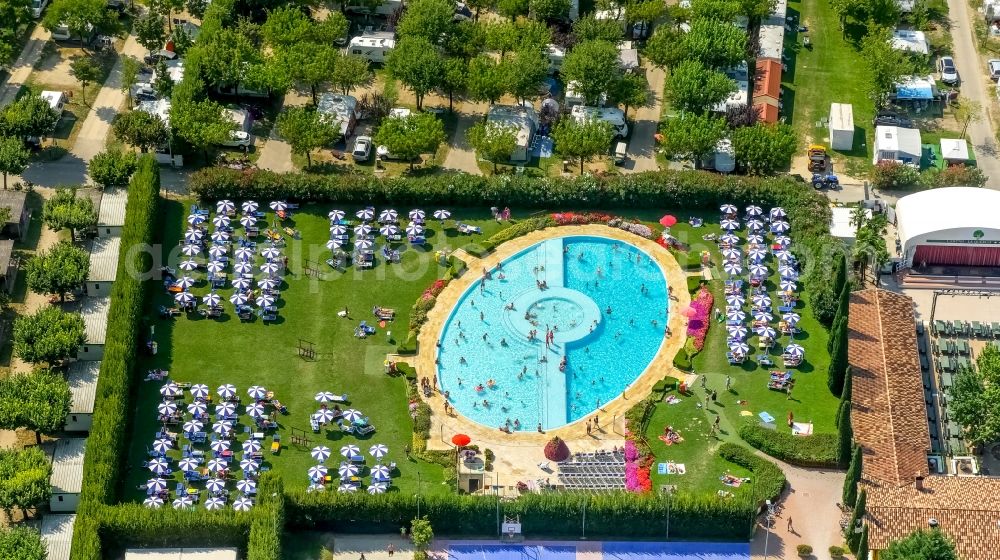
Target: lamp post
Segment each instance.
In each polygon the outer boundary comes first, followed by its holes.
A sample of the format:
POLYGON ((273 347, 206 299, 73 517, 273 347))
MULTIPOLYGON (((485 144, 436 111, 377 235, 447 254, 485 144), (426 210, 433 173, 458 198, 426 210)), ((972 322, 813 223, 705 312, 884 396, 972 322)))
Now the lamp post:
POLYGON ((767 560, 768 556, 769 528, 774 518, 774 512, 773 505, 771 500, 766 500, 767 512, 765 515, 765 535, 764 556, 764 560, 767 560))
POLYGON ((418 485, 416 497, 417 514, 417 518, 420 518, 420 510, 421 476, 419 470, 417 473, 418 485))

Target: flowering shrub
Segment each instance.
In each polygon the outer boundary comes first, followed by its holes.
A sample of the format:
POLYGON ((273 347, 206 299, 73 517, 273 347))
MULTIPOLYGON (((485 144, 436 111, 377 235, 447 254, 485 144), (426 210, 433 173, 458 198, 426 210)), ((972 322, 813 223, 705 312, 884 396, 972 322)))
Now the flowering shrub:
POLYGON ((543 450, 544 456, 549 460, 559 462, 564 461, 569 458, 570 451, 565 442, 558 436, 547 442, 543 450))
POLYGON ((426 299, 436 298, 443 290, 448 284, 448 280, 444 279, 438 279, 433 282, 430 287, 429 287, 422 293, 421 298, 426 299))
POLYGON ((652 239, 654 237, 652 229, 645 224, 633 222, 620 218, 614 218, 608 221, 607 225, 621 229, 648 239, 652 239))
POLYGON ((691 307, 694 311, 693 315, 689 318, 687 330, 687 335, 692 341, 695 350, 699 351, 703 348, 705 339, 710 325, 710 316, 712 311, 714 300, 710 291, 703 286, 695 297, 691 302, 691 307))
POLYGON ((636 446, 632 440, 626 440, 625 447, 625 455, 626 459, 625 472, 625 484, 626 490, 634 492, 646 492, 651 491, 652 485, 650 468, 654 457, 646 455, 640 455, 636 446))
POLYGON ((639 453, 637 448, 633 440, 629 439, 630 440, 626 440, 624 447, 625 458, 627 462, 632 462, 636 461, 639 457, 639 453))
POLYGON ((564 212, 562 213, 552 213, 552 219, 559 225, 579 225, 595 223, 607 223, 614 218, 611 215, 603 213, 593 212, 578 213, 574 212, 564 212))

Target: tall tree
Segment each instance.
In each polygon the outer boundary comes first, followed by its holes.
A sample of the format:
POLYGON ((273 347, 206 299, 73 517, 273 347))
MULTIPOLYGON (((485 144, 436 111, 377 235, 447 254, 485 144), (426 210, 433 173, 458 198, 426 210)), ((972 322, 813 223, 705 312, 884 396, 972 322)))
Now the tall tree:
POLYGON ((36 435, 36 444, 41 445, 41 434, 55 434, 64 428, 71 406, 72 397, 68 382, 62 374, 48 370, 41 370, 28 374, 16 375, 0 381, 0 428, 11 430, 25 428, 34 431, 36 435))
POLYGON ((412 0, 407 6, 403 16, 400 20, 397 31, 402 38, 422 38, 434 45, 442 45, 452 30, 455 7, 453 2, 449 0, 412 0))
POLYGON ((156 63, 155 72, 155 78, 152 84, 152 88, 160 99, 171 99, 173 88, 175 84, 169 73, 168 67, 165 60, 160 60, 156 63))
POLYGON ((653 64, 664 69, 671 70, 687 58, 687 53, 684 42, 685 33, 679 28, 666 25, 662 25, 657 27, 646 44, 644 54, 653 64))
POLYGON ((573 25, 573 34, 577 42, 584 42, 596 40, 617 43, 623 40, 623 32, 620 22, 610 19, 596 19, 592 14, 577 20, 573 25))
POLYGON ((517 129, 512 125, 505 125, 497 122, 479 121, 468 130, 467 137, 469 143, 476 151, 479 157, 492 163, 494 174, 498 171, 497 164, 509 160, 516 146, 516 139, 517 129))
MULTIPOLYGON (((51 494, 50 478, 52 467, 47 454, 38 446, 17 450, 0 449, 0 509, 4 510, 10 520, 13 509, 18 509, 25 517, 27 510, 37 508, 49 501, 51 494)), ((28 558, 16 555, 8 558, 28 558)))
POLYGON ((574 89, 585 99, 588 105, 599 105, 601 96, 607 94, 621 78, 623 74, 619 61, 619 51, 615 44, 605 41, 589 41, 578 45, 565 56, 561 72, 567 83, 571 82, 575 83, 574 89))
POLYGON ((56 294, 64 303, 66 294, 81 287, 86 280, 89 270, 90 255, 87 251, 67 241, 61 241, 46 251, 38 254, 29 259, 26 264, 26 275, 28 288, 35 293, 44 294, 56 294))
POLYGON ((855 446, 852 454, 850 463, 846 474, 842 496, 843 504, 848 505, 856 503, 858 490, 858 482, 860 481, 863 464, 863 454, 862 450, 859 446, 855 446))
POLYGON ((487 55, 480 55, 470 61, 467 78, 467 87, 469 95, 472 99, 479 101, 487 101, 492 105, 505 93, 505 76, 506 66, 500 65, 492 58, 487 55))
POLYGON ((504 17, 508 18, 512 21, 516 20, 519 16, 526 16, 529 12, 529 0, 497 0, 497 12, 504 17))
POLYGON ((415 94, 417 111, 422 110, 424 96, 439 84, 443 65, 443 59, 431 42, 422 37, 404 37, 388 55, 386 65, 392 77, 398 79, 415 94))
POLYGON ((685 112, 692 112, 698 114, 705 113, 724 100, 736 89, 735 82, 720 72, 707 68, 700 62, 696 60, 686 60, 676 65, 672 73, 668 76, 666 84, 665 95, 675 109, 685 112))
POLYGON ((267 45, 276 48, 284 48, 304 42, 312 42, 314 24, 298 5, 287 5, 273 10, 267 14, 267 18, 261 28, 261 35, 267 45))
POLYGON ((1000 439, 1000 351, 993 344, 987 344, 980 352, 975 361, 975 367, 962 368, 953 379, 953 384, 947 391, 949 399, 948 407, 951 418, 963 427, 965 440, 972 446, 983 445, 1000 439))
POLYGON ((664 137, 663 148, 667 154, 677 157, 692 160, 696 168, 700 168, 702 160, 715 152, 718 143, 726 133, 726 123, 721 117, 705 114, 686 113, 666 120, 662 126, 662 131, 664 137))
POLYGON ((161 15, 152 11, 149 11, 144 14, 139 16, 133 23, 133 33, 135 33, 137 42, 145 48, 151 53, 158 51, 162 48, 166 39, 166 26, 165 18, 161 15))
POLYGON ((570 11, 570 0, 529 0, 529 13, 532 18, 538 21, 545 22, 562 22, 568 20, 570 11))
POLYGON ((411 171, 414 166, 414 160, 424 153, 434 153, 445 139, 445 135, 442 123, 435 115, 428 113, 415 113, 403 118, 390 118, 383 120, 376 133, 374 139, 377 144, 386 146, 390 153, 395 157, 409 162, 411 171))
POLYGON ((209 161, 208 149, 212 146, 218 145, 230 139, 237 125, 225 113, 223 107, 217 103, 209 100, 197 101, 175 99, 170 111, 170 120, 172 129, 177 136, 195 148, 203 152, 205 161, 209 161))
POLYGON ((344 95, 348 95, 350 91, 367 83, 371 80, 372 74, 369 68, 369 62, 361 57, 349 55, 342 55, 338 59, 331 77, 331 82, 334 87, 341 91, 344 95))
POLYGON ((691 30, 684 36, 684 47, 689 58, 701 61, 707 67, 718 69, 726 69, 736 65, 745 59, 747 36, 745 31, 729 22, 706 19, 695 19, 691 25, 691 30))
POLYGON ((511 58, 503 63, 507 66, 506 71, 508 92, 520 101, 529 100, 538 97, 542 85, 548 73, 548 61, 541 51, 536 49, 521 49, 511 58))
POLYGON ((127 108, 131 111, 133 104, 132 87, 138 80, 140 70, 142 65, 137 58, 127 55, 120 55, 121 67, 121 80, 120 91, 127 96, 127 108))
POLYGON ((760 21, 775 11, 777 0, 736 0, 736 4, 739 10, 739 14, 747 18, 748 22, 751 26, 759 25, 760 21))
POLYGON ((869 30, 869 34, 862 38, 860 52, 868 71, 867 88, 869 97, 878 109, 884 107, 888 100, 890 94, 895 91, 895 85, 901 82, 903 78, 913 74, 915 70, 913 60, 909 54, 892 46, 892 37, 891 30, 887 28, 877 27, 869 30))
POLYGON ((610 103, 623 105, 624 113, 627 119, 629 107, 643 107, 648 105, 650 92, 648 81, 644 72, 639 71, 632 73, 623 75, 613 86, 608 93, 608 99, 610 103))
POLYGON ((131 177, 135 172, 138 166, 138 156, 133 152, 114 148, 110 148, 95 155, 87 165, 88 173, 92 180, 103 188, 122 187, 127 186, 131 177))
POLYGON ((84 102, 86 103, 86 91, 87 85, 97 82, 101 79, 102 72, 99 63, 89 56, 81 56, 73 60, 70 65, 70 73, 81 85, 81 94, 84 102))
POLYGON ((18 34, 21 27, 31 21, 31 0, 0 0, 0 60, 9 60, 13 58, 18 44, 18 34))
POLYGON ((47 9, 43 18, 42 23, 46 29, 53 30, 62 25, 66 26, 72 34, 79 38, 81 45, 85 43, 85 38, 91 33, 113 34, 117 29, 117 19, 108 9, 106 0, 54 0, 47 9))
POLYGON ((112 131, 118 139, 132 146, 138 147, 143 154, 166 143, 169 138, 169 133, 165 123, 159 116, 139 110, 134 110, 128 112, 118 113, 112 123, 112 131))
POLYGON ((773 124, 760 122, 751 127, 744 127, 733 131, 732 139, 737 161, 747 169, 752 175, 768 175, 773 174, 790 165, 791 158, 797 148, 797 138, 790 126, 783 123, 773 124))
POLYGON ((201 44, 203 51, 203 74, 211 85, 218 87, 230 87, 237 92, 241 86, 256 87, 264 81, 264 57, 251 39, 251 35, 245 30, 237 28, 224 28, 201 44))
POLYGON ((454 57, 450 57, 444 60, 444 67, 441 76, 441 80, 438 87, 449 98, 449 112, 454 112, 453 104, 455 95, 459 93, 465 89, 467 85, 467 64, 464 60, 454 57))
POLYGON ((9 136, 19 138, 38 136, 44 136, 53 130, 61 115, 52 109, 47 101, 43 99, 38 95, 26 95, 0 109, 0 136, 9 136))
POLYGON ((740 10, 740 6, 737 2, 726 0, 703 0, 698 2, 692 3, 691 10, 692 20, 705 19, 724 22, 731 25, 739 14, 740 10))
POLYGON ((581 174, 583 174, 585 161, 594 156, 608 152, 614 134, 611 125, 606 121, 598 119, 586 119, 579 121, 573 118, 562 118, 552 131, 556 151, 566 158, 578 160, 581 174))
POLYGON ((44 202, 42 220, 51 230, 58 231, 65 229, 69 230, 71 238, 75 238, 76 231, 96 226, 97 213, 92 200, 88 197, 78 197, 76 188, 59 188, 53 196, 44 202))
POLYGON ((411 541, 416 551, 426 556, 426 551, 432 542, 434 537, 434 533, 431 524, 427 517, 415 518, 411 521, 411 541))
POLYGON ((79 314, 62 311, 59 307, 45 306, 30 315, 20 316, 15 320, 13 330, 13 344, 14 354, 25 361, 33 364, 46 363, 52 365, 58 365, 68 358, 75 356, 79 347, 86 341, 84 321, 79 314))
POLYGON ((919 530, 902 539, 890 543, 888 547, 879 553, 879 560, 959 560, 953 542, 939 530, 935 529, 929 531, 919 530))
POLYGON ((831 332, 831 336, 834 340, 830 357, 830 362, 828 368, 828 377, 827 381, 829 390, 836 396, 841 396, 849 366, 848 355, 847 324, 843 320, 839 326, 839 330, 835 332, 831 332))
POLYGON ((325 116, 311 107, 288 107, 277 118, 276 123, 277 131, 290 145, 293 153, 307 156, 307 166, 311 167, 311 152, 322 147, 332 145, 339 135, 339 126, 335 123, 330 122, 325 116))
POLYGON ((37 529, 22 525, 8 528, 0 528, 0 557, 21 560, 46 560, 48 557, 46 544, 37 529))
POLYGON ((332 82, 337 72, 338 65, 344 56, 334 45, 320 45, 304 42, 294 45, 281 53, 282 59, 292 80, 301 85, 308 87, 311 93, 314 106, 318 102, 318 89, 332 82))
POLYGON ((3 176, 3 189, 7 190, 7 184, 8 174, 12 174, 17 175, 21 173, 27 168, 30 157, 30 153, 25 147, 22 139, 11 137, 0 137, 0 172, 3 176))

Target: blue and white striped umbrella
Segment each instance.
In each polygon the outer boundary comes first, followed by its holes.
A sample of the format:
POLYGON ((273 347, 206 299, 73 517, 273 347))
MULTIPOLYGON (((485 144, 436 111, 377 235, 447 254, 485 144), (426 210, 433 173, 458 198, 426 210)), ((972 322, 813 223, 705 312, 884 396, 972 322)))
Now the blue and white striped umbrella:
POLYGON ((350 422, 355 422, 362 419, 364 416, 362 412, 358 410, 351 408, 353 409, 348 409, 343 412, 343 418, 350 422))
POLYGON ((381 211, 379 215, 379 221, 385 223, 391 222, 395 222, 398 218, 398 213, 393 209, 386 209, 381 211))
POLYGON ((178 396, 183 392, 177 384, 173 382, 168 382, 163 385, 159 390, 160 394, 164 396, 178 396))
POLYGON ((147 468, 155 474, 162 475, 166 473, 169 469, 169 464, 166 459, 162 458, 154 458, 147 463, 147 468))
POLYGON ((727 295, 726 298, 726 304, 729 306, 734 306, 738 307, 744 305, 746 301, 745 297, 741 295, 727 295))
POLYGON ((237 290, 245 290, 249 289, 252 283, 250 279, 241 277, 233 279, 232 284, 233 288, 237 290))
POLYGON ((216 227, 228 227, 231 223, 231 218, 225 215, 219 214, 214 217, 212 221, 216 227))
POLYGON ((798 272, 792 267, 784 266, 780 267, 778 271, 782 278, 786 279, 790 279, 797 280, 798 276, 798 272))
MULTIPOLYGON (((229 399, 235 396, 236 392, 236 387, 231 384, 222 384, 217 390, 217 394, 224 399, 229 399)), ((219 406, 225 406, 225 402, 223 404, 219 406)))
POLYGON ((178 267, 182 270, 187 271, 191 271, 196 269, 198 265, 196 261, 192 260, 186 260, 179 263, 178 267))
POLYGON ((780 290, 785 291, 789 291, 794 292, 797 288, 797 282, 793 280, 787 279, 782 279, 779 283, 780 290))
POLYGON ((283 201, 272 201, 269 203, 269 207, 276 212, 282 212, 287 210, 287 203, 283 201))
POLYGON ((150 509, 158 509, 164 505, 164 499, 154 496, 146 498, 143 502, 144 506, 150 509))
POLYGON ((399 227, 393 224, 382 225, 379 230, 380 234, 387 237, 397 235, 399 232, 399 227))
POLYGON ((194 226, 199 225, 205 222, 205 216, 198 214, 190 214, 187 218, 188 223, 194 226))
POLYGON ((165 453, 173 448, 172 440, 167 439, 158 439, 153 442, 152 447, 153 451, 159 453, 165 453))
POLYGON ((251 200, 247 200, 241 204, 241 208, 243 213, 250 214, 255 212, 259 209, 259 204, 255 201, 251 200))
POLYGON ((748 334, 748 331, 746 327, 741 325, 732 325, 727 327, 727 334, 728 338, 744 340, 748 334))
POLYGON ((387 446, 383 444, 375 444, 370 447, 369 452, 374 458, 380 459, 387 455, 389 450, 387 446))
POLYGON ((218 497, 213 497, 206 500, 204 505, 207 510, 219 510, 225 507, 226 504, 224 500, 218 497))
POLYGON ((184 509, 193 507, 194 502, 192 497, 185 495, 173 499, 172 505, 174 509, 184 509))
POLYGON ((253 506, 253 501, 245 497, 241 497, 234 501, 233 506, 234 511, 249 511, 253 506))
POLYGON ((261 307, 268 307, 274 305, 275 301, 275 297, 271 295, 267 294, 263 294, 256 298, 256 304, 261 307))
POLYGON ((763 260, 767 255, 767 251, 763 249, 759 248, 753 248, 748 250, 748 257, 753 260, 758 261, 763 260))
POLYGON ((230 240, 230 234, 225 231, 217 231, 212 232, 211 237, 210 235, 212 241, 218 243, 222 243, 230 240))
POLYGON ((208 470, 212 472, 218 472, 227 469, 228 465, 227 461, 220 459, 212 459, 208 461, 207 466, 208 470))
POLYGON ((177 405, 173 402, 162 402, 157 405, 157 410, 159 414, 168 416, 174 414, 177 410, 177 405))
POLYGON ((372 233, 373 229, 371 225, 366 224, 362 224, 355 227, 353 231, 355 235, 360 236, 366 236, 372 233))
POLYGON ((226 487, 226 481, 223 479, 215 478, 211 478, 206 481, 206 489, 210 492, 221 492, 225 491, 226 487))
POLYGON ((347 234, 347 227, 343 225, 339 224, 335 224, 330 226, 329 230, 331 236, 342 236, 347 234))
POLYGON ((333 402, 338 397, 331 392, 324 391, 316 393, 314 399, 318 402, 324 403, 333 402))
POLYGON ((252 439, 242 442, 242 448, 243 452, 251 454, 261 452, 262 448, 262 444, 259 440, 252 439))
POLYGON ((229 301, 233 304, 238 306, 246 304, 249 299, 249 297, 246 293, 242 292, 236 292, 230 296, 229 301))
POLYGON ((787 236, 776 236, 774 239, 774 243, 782 247, 782 248, 786 248, 791 245, 791 238, 787 236))
POLYGON ((278 265, 272 262, 266 262, 268 263, 263 263, 260 267, 261 272, 265 274, 269 274, 269 275, 277 273, 279 269, 278 265))
POLYGON ((217 259, 222 257, 226 255, 228 251, 225 247, 221 246, 211 246, 208 251, 211 258, 217 259))
POLYGON ((245 215, 241 217, 239 221, 242 226, 246 228, 256 226, 258 220, 255 216, 251 215, 245 215))
POLYGON ((222 300, 221 296, 217 293, 213 292, 202 297, 203 301, 206 305, 214 307, 220 305, 222 300))
POLYGON ((261 251, 261 255, 266 259, 279 259, 282 255, 280 250, 276 248, 272 247, 268 247, 261 251))
POLYGON ((738 210, 736 206, 732 204, 724 204, 720 206, 720 212, 724 214, 729 214, 736 213, 738 210))
POLYGON ((325 243, 326 248, 330 250, 335 250, 343 248, 343 242, 339 240, 330 240, 325 243))
POLYGON ((176 302, 183 305, 187 305, 193 303, 195 299, 195 296, 189 292, 182 292, 175 294, 174 298, 176 302))
POLYGON ((202 230, 189 228, 185 232, 185 240, 189 242, 197 242, 201 240, 204 236, 204 232, 202 230))
POLYGON ((185 433, 191 434, 202 431, 206 426, 200 422, 196 420, 188 420, 182 427, 185 433))
POLYGON ((228 199, 224 199, 217 202, 217 213, 227 213, 235 211, 235 206, 234 202, 228 199))
POLYGON ((187 244, 182 247, 181 252, 184 256, 192 257, 200 255, 201 249, 199 246, 191 244, 187 244))
POLYGON ((801 345, 797 344, 788 344, 784 350, 784 354, 800 358, 804 356, 804 349, 801 345))
POLYGON ((360 449, 357 445, 349 444, 342 447, 340 451, 341 455, 348 458, 353 457, 360 455, 360 449))
POLYGON ((413 222, 406 225, 405 231, 407 235, 411 236, 415 236, 422 235, 424 231, 423 226, 413 222))
POLYGON ((253 260, 254 256, 254 252, 252 249, 245 247, 241 247, 235 250, 234 256, 237 260, 244 261, 249 261, 253 260))
POLYGON ((356 211, 356 217, 362 220, 368 221, 374 219, 374 208, 369 207, 356 211))
POLYGON ((377 478, 386 479, 390 478, 390 472, 388 466, 384 465, 376 465, 371 468, 370 473, 373 478, 377 478))
POLYGON ((373 241, 366 239, 357 240, 354 244, 355 248, 365 250, 373 248, 373 241))
POLYGON ((201 401, 187 404, 187 409, 188 413, 197 416, 203 415, 207 413, 207 404, 201 401))
POLYGON ((311 457, 320 462, 326 461, 331 455, 331 451, 329 447, 325 446, 317 446, 311 449, 311 457))
MULTIPOLYGON (((217 417, 222 418, 230 418, 236 414, 237 405, 232 402, 223 402, 223 403, 216 405, 215 412, 217 417)), ((235 395, 235 387, 233 387, 233 395, 235 395)), ((223 397, 226 398, 231 398, 231 394, 230 397, 223 397)))
POLYGON ((725 219, 720 222, 720 227, 724 230, 731 231, 735 230, 739 228, 739 222, 735 220, 729 219, 725 219))
POLYGON ((409 220, 421 221, 425 219, 425 212, 420 209, 412 209, 408 214, 409 220))
POLYGON ((745 354, 749 352, 749 345, 744 342, 734 342, 729 344, 729 350, 732 352, 739 352, 745 354))
POLYGON ((746 212, 748 216, 759 216, 763 214, 763 211, 761 207, 754 205, 750 205, 746 207, 746 212))
POLYGON ((324 423, 331 422, 335 417, 334 413, 330 409, 322 408, 313 413, 317 420, 324 423))
POLYGON ((783 221, 778 221, 771 224, 771 231, 775 233, 784 233, 790 230, 790 223, 783 221))
POLYGON ((756 321, 764 321, 768 322, 773 320, 773 315, 769 312, 760 310, 762 311, 754 311, 752 314, 753 319, 756 321))
POLYGON ((194 286, 196 282, 194 278, 187 276, 182 276, 175 281, 174 285, 181 288, 181 289, 186 290, 194 286))
POLYGON ((749 231, 757 232, 763 230, 764 226, 763 222, 759 220, 754 219, 747 221, 746 226, 749 231))
POLYGON ((386 492, 387 488, 387 484, 375 483, 377 484, 372 484, 367 487, 367 492, 370 494, 382 494, 386 492))
POLYGON ((794 256, 789 250, 782 249, 774 252, 775 256, 780 262, 785 263, 789 262, 794 260, 794 256))
POLYGON ((187 457, 182 459, 178 462, 178 466, 181 471, 186 472, 192 472, 196 470, 199 466, 199 462, 193 458, 187 457))
POLYGON ((348 463, 343 463, 338 467, 338 472, 341 478, 353 476, 357 475, 359 471, 359 467, 356 465, 348 463))
POLYGON ((751 297, 751 302, 754 306, 761 307, 769 307, 771 304, 771 298, 765 294, 759 294, 751 297))
POLYGON ((440 210, 435 210, 433 214, 434 218, 438 219, 443 221, 451 217, 451 212, 445 209, 438 209, 440 210))
POLYGON ((240 468, 245 471, 250 472, 255 472, 259 469, 260 465, 256 460, 249 458, 245 458, 240 461, 240 468))
POLYGON ((798 313, 790 312, 782 315, 782 320, 794 326, 796 324, 800 321, 801 317, 798 313))
POLYGON ((267 391, 265 387, 257 385, 255 385, 248 388, 247 393, 249 397, 255 400, 265 399, 267 391))
POLYGON ((253 480, 248 480, 244 479, 236 482, 236 486, 237 490, 245 494, 255 493, 257 485, 253 480))
POLYGON ((148 492, 156 493, 166 491, 168 484, 164 478, 156 477, 148 480, 146 486, 148 492))
POLYGON ((237 262, 233 267, 235 275, 236 274, 242 275, 247 274, 252 274, 254 267, 252 263, 248 262, 237 262))
POLYGON ((769 326, 759 326, 754 329, 755 334, 763 338, 769 338, 773 339, 776 335, 775 329, 769 326))
POLYGON ((328 218, 332 221, 336 221, 343 220, 345 216, 345 211, 338 209, 332 209, 328 214, 328 218))
POLYGON ((746 315, 743 311, 737 310, 734 310, 727 312, 727 320, 737 322, 745 320, 746 315))
POLYGON ((742 271, 742 267, 739 262, 727 261, 723 263, 723 269, 726 273, 731 275, 740 274, 742 271))
POLYGON ((759 234, 752 234, 747 236, 747 243, 751 245, 764 245, 764 237, 759 234))
POLYGON ((326 490, 325 485, 320 483, 311 483, 307 488, 307 493, 322 492, 326 490))
POLYGON ((769 216, 772 219, 782 218, 788 215, 782 207, 775 207, 770 210, 769 216))
POLYGON ((338 493, 356 493, 359 487, 354 485, 348 484, 342 484, 337 489, 338 493))
POLYGON ((206 268, 208 272, 213 273, 221 273, 225 268, 225 264, 220 261, 212 260, 206 264, 206 268))
POLYGON ((265 409, 263 405, 257 403, 253 403, 247 405, 245 410, 246 414, 254 418, 259 418, 265 415, 265 409))
POLYGON ((234 426, 233 421, 223 420, 214 422, 212 428, 214 433, 220 434, 220 435, 228 433, 232 431, 234 426))
POLYGON ((749 272, 751 276, 764 277, 768 275, 768 270, 766 266, 759 264, 751 264, 749 267, 749 272))
POLYGON ((259 288, 266 290, 273 290, 277 288, 280 283, 278 279, 272 278, 263 278, 257 282, 259 288))
POLYGON ((321 479, 327 475, 328 471, 327 467, 322 465, 315 465, 308 469, 307 473, 310 479, 316 480, 321 479))
POLYGON ((215 452, 220 453, 227 451, 231 449, 231 443, 227 440, 222 439, 218 439, 212 441, 210 445, 211 450, 215 452))
POLYGON ((736 248, 727 248, 722 250, 722 256, 727 259, 739 259, 742 254, 740 250, 736 248))
POLYGON ((740 238, 736 234, 730 233, 725 233, 720 236, 719 240, 723 243, 736 244, 740 242, 740 238))

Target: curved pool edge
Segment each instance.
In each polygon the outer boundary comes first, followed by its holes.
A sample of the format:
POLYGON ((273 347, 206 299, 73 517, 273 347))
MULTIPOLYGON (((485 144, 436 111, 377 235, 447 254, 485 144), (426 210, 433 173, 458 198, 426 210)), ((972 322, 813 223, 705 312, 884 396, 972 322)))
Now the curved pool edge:
MULTIPOLYGON (((671 309, 681 309, 690 303, 685 274, 671 254, 653 241, 608 226, 592 224, 580 226, 561 226, 535 231, 500 245, 496 250, 481 259, 460 253, 469 272, 451 282, 439 295, 418 335, 418 354, 408 361, 415 366, 418 377, 437 380, 437 344, 455 307, 470 286, 479 280, 474 271, 492 267, 536 244, 551 238, 573 236, 603 237, 632 244, 652 257, 663 272, 668 286, 676 287, 673 294, 678 299, 669 302, 671 309)), ((453 411, 451 416, 445 415, 442 395, 436 393, 424 399, 432 408, 430 449, 447 449, 452 447, 447 441, 452 433, 464 433, 481 443, 495 441, 498 445, 527 444, 543 444, 556 435, 569 441, 584 439, 599 443, 605 439, 619 441, 624 437, 607 428, 588 437, 585 428, 585 417, 541 434, 527 431, 506 434, 453 411)), ((673 371, 673 358, 686 341, 686 326, 680 313, 669 313, 668 322, 673 335, 663 340, 652 360, 621 395, 601 407, 602 426, 609 426, 612 417, 622 417, 631 406, 649 394, 656 382, 673 371)))

